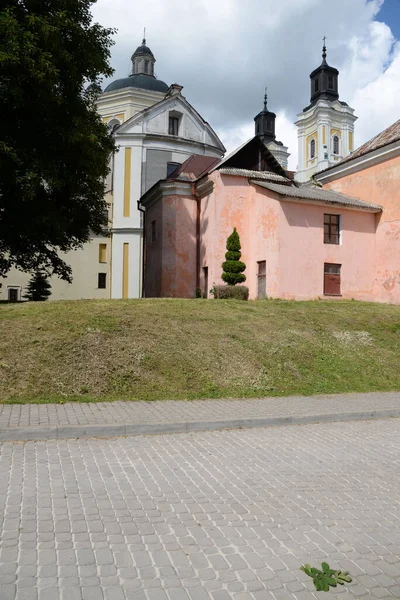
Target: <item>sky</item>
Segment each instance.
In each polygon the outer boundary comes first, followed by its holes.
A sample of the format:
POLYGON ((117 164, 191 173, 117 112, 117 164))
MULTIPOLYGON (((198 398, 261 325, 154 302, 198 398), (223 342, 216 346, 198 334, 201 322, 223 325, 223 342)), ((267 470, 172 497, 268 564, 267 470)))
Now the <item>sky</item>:
POLYGON ((328 63, 339 70, 339 94, 354 110, 358 118, 355 124, 355 146, 360 145, 400 118, 400 0, 246 0, 149 0, 138 2, 130 0, 98 0, 92 10, 94 19, 106 27, 116 28, 111 62, 115 72, 112 79, 128 76, 131 66, 130 57, 142 40, 145 26, 147 42, 156 58, 155 70, 157 77, 168 84, 177 83, 184 86, 182 93, 218 134, 229 152, 254 135, 254 117, 263 107, 264 87, 268 87, 268 108, 277 114, 276 137, 290 148, 289 168, 297 169, 297 131, 294 124, 296 117, 310 101, 309 73, 321 63, 322 37, 327 36, 328 63))

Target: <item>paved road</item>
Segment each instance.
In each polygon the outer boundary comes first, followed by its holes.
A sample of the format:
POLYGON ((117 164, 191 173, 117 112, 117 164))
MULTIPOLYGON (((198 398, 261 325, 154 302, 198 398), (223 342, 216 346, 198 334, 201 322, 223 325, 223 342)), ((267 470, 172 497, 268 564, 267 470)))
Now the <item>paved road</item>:
POLYGON ((400 392, 344 394, 332 395, 277 397, 237 400, 232 399, 181 401, 157 401, 153 402, 131 401, 53 404, 0 405, 0 440, 6 441, 104 436, 131 435, 138 433, 167 433, 197 429, 209 430, 255 426, 275 425, 279 422, 285 423, 289 419, 293 421, 312 422, 367 418, 372 416, 387 417, 400 416, 400 392))
POLYGON ((3 527, 0 556, 0 600, 230 600, 308 600, 316 597, 310 580, 298 569, 303 562, 318 563, 327 558, 331 564, 352 571, 353 585, 335 591, 344 598, 400 598, 400 420, 386 420, 243 430, 97 440, 93 439, 18 443, 6 442, 0 446, 0 523, 3 527))

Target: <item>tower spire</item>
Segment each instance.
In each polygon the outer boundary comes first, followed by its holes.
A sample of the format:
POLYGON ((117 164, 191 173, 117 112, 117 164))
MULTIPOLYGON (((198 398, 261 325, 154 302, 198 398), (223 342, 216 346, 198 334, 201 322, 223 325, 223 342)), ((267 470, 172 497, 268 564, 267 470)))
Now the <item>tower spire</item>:
POLYGON ((268 110, 267 109, 267 86, 265 87, 264 102, 264 111, 268 110))
POLYGON ((326 47, 326 36, 324 36, 323 39, 323 44, 322 55, 323 63, 326 63, 327 50, 326 47))
POLYGON ((144 31, 142 43, 143 44, 145 45, 146 43, 146 27, 144 27, 144 31))

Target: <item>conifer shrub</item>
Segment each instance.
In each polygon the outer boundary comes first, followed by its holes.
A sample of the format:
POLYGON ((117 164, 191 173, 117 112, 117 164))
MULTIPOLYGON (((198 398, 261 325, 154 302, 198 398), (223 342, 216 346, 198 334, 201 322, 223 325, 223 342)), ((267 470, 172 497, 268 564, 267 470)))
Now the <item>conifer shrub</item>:
POLYGON ((244 262, 240 261, 241 255, 241 247, 239 235, 235 227, 231 235, 228 237, 226 245, 227 251, 225 255, 225 260, 222 264, 223 271, 222 278, 229 286, 234 286, 247 280, 243 272, 245 271, 246 267, 244 262))
POLYGON ((30 301, 46 301, 51 294, 51 286, 48 281, 46 276, 42 272, 38 271, 32 275, 32 277, 27 286, 27 291, 24 297, 30 301))

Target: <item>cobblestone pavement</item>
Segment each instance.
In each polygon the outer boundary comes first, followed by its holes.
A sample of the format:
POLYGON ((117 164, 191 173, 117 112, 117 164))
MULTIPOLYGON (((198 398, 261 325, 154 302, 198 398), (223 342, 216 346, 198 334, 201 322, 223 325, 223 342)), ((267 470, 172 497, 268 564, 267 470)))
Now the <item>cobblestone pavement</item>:
POLYGON ((325 395, 306 397, 300 396, 237 400, 154 401, 150 402, 136 401, 121 401, 113 402, 52 404, 0 405, 0 428, 48 426, 52 427, 86 425, 114 425, 132 423, 167 423, 183 421, 216 421, 228 418, 245 419, 280 416, 320 414, 329 414, 333 412, 353 412, 383 410, 395 410, 400 408, 400 392, 395 392, 378 393, 325 395))
POLYGON ((0 524, 2 528, 0 559, 0 600, 300 600, 316 599, 311 580, 298 569, 303 562, 318 564, 325 559, 333 566, 351 571, 353 583, 334 592, 344 598, 400 598, 400 439, 399 420, 389 419, 376 421, 340 423, 275 428, 108 439, 94 439, 17 443, 7 442, 0 445, 0 524))

